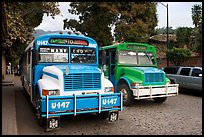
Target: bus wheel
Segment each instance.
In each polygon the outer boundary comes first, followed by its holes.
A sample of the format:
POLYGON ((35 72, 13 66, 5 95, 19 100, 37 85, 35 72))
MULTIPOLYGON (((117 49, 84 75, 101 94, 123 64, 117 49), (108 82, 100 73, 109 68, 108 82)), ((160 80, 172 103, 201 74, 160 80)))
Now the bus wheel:
POLYGON ((119 85, 117 89, 119 91, 117 92, 122 92, 123 94, 123 105, 126 106, 130 106, 132 103, 134 98, 133 97, 133 93, 126 84, 121 84, 123 85, 119 85))
POLYGON ((153 98, 154 102, 158 103, 162 103, 166 101, 167 97, 159 97, 157 98, 153 98))
POLYGON ((35 102, 36 109, 36 113, 38 121, 38 122, 41 127, 45 125, 46 121, 46 118, 44 118, 41 116, 40 105, 40 95, 37 87, 35 91, 36 95, 36 101, 35 99, 36 104, 35 102))

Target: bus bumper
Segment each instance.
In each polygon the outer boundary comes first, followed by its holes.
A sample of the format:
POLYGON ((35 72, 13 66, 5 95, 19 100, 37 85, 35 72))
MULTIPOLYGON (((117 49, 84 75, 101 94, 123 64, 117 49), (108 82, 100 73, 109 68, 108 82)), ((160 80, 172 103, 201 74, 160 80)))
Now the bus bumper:
POLYGON ((118 112, 123 110, 123 103, 122 94, 120 91, 120 93, 100 94, 91 94, 81 95, 63 96, 46 96, 42 97, 40 105, 41 115, 41 117, 43 117, 47 119, 47 131, 54 129, 59 127, 60 117, 60 116, 65 115, 74 115, 86 113, 94 113, 109 112, 109 119, 110 121, 114 121, 118 119, 118 112))
POLYGON ((163 85, 149 86, 139 86, 135 89, 132 89, 133 93, 133 94, 135 97, 135 99, 145 99, 152 98, 163 97, 174 96, 178 95, 178 88, 179 84, 165 84, 167 85, 163 85))

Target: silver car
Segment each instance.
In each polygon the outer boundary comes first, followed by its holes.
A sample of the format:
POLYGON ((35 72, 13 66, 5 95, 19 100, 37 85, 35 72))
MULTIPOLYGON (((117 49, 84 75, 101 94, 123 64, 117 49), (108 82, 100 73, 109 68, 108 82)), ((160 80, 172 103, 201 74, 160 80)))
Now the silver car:
POLYGON ((182 88, 196 90, 202 91, 202 67, 191 67, 175 66, 167 66, 169 67, 165 67, 164 70, 166 73, 167 78, 169 78, 170 79, 172 83, 176 83, 179 84, 179 87, 182 88))

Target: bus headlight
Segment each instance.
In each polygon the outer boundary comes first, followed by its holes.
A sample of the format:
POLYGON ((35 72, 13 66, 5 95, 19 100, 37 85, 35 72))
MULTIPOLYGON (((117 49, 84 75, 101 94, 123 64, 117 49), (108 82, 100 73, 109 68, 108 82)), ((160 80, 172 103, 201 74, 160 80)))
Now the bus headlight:
POLYGON ((114 87, 105 87, 105 92, 114 92, 114 87))
POLYGON ((59 89, 51 90, 47 90, 43 89, 42 91, 42 95, 45 96, 49 95, 50 96, 56 95, 60 95, 60 93, 59 89))
POLYGON ((141 83, 137 83, 134 82, 130 83, 131 88, 138 88, 136 87, 143 85, 141 83))

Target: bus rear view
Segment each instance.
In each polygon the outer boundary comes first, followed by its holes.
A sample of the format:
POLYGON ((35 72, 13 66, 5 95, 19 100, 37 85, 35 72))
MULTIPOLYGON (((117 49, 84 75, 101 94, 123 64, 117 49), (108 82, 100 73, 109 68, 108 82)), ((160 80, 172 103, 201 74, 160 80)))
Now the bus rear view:
POLYGON ((109 118, 110 121, 116 121, 118 118, 118 112, 122 110, 122 93, 113 93, 114 89, 113 85, 109 80, 105 78, 103 72, 98 67, 98 47, 96 43, 93 39, 80 34, 70 33, 58 33, 56 34, 45 34, 40 36, 30 43, 26 49, 24 54, 21 59, 21 74, 22 84, 26 91, 29 95, 30 99, 36 110, 40 125, 46 123, 46 131, 59 128, 60 122, 60 116, 65 115, 75 115, 87 113, 93 113, 97 115, 101 118, 109 118))

